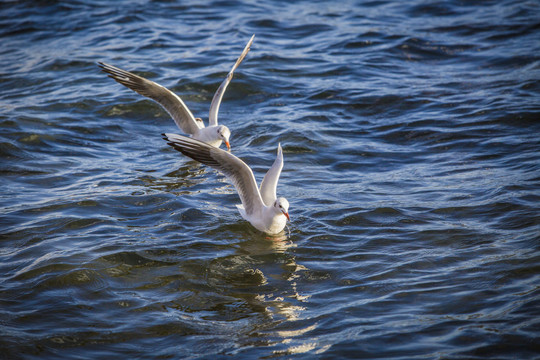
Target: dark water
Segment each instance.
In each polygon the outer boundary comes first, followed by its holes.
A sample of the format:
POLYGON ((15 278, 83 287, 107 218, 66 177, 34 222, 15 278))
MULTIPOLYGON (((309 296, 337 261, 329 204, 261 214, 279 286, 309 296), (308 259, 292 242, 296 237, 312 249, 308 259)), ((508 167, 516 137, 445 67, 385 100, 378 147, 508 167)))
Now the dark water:
POLYGON ((214 1, 209 3, 164 1, 107 2, 9 1, 0 4, 0 164, 1 168, 0 317, 0 359, 210 358, 527 359, 540 357, 540 5, 538 1, 417 1, 354 2, 214 1), (163 109, 101 74, 95 62, 102 60, 150 78, 176 91, 196 115, 206 118, 212 95, 252 34, 257 34, 251 52, 236 73, 220 109, 220 121, 231 128, 233 152, 252 166, 259 181, 274 159, 278 141, 284 146, 285 166, 277 192, 290 200, 291 230, 284 239, 270 240, 243 221, 234 206, 238 201, 235 191, 220 175, 183 157, 165 144, 159 133, 178 131, 163 109))

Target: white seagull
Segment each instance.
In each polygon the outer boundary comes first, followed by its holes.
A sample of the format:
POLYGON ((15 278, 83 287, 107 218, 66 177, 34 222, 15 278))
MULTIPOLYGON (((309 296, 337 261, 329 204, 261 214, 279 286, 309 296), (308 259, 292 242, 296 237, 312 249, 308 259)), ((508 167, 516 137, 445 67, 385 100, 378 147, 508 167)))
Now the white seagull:
POLYGON ((193 138, 204 142, 219 148, 223 140, 230 151, 230 142, 229 144, 230 131, 226 126, 218 125, 218 112, 222 98, 226 89, 233 77, 234 72, 246 56, 250 49, 255 35, 253 35, 244 49, 242 53, 214 95, 210 106, 209 117, 209 126, 206 128, 201 118, 195 118, 191 112, 179 96, 168 89, 154 82, 129 72, 108 64, 102 62, 98 62, 100 68, 114 80, 136 92, 155 101, 163 107, 170 115, 174 120, 176 124, 184 133, 189 134, 193 138))
POLYGON ((247 164, 231 153, 209 145, 200 141, 180 135, 167 133, 163 135, 168 144, 185 155, 193 159, 211 167, 223 173, 234 184, 242 203, 236 205, 243 218, 248 221, 257 229, 271 235, 279 234, 284 228, 289 217, 288 210, 289 204, 284 197, 276 198, 276 188, 283 165, 283 155, 281 145, 278 145, 277 157, 272 166, 268 171, 262 181, 259 190, 253 172, 247 164))

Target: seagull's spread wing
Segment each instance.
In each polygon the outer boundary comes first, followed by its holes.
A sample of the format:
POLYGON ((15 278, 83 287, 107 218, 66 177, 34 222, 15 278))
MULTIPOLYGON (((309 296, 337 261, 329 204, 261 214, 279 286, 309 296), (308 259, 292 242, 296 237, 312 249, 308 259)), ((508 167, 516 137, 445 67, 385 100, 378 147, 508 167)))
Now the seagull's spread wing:
POLYGON ((249 215, 253 214, 255 210, 263 207, 263 202, 259 192, 253 172, 247 164, 229 152, 214 147, 198 140, 175 134, 163 134, 169 145, 191 158, 215 169, 221 172, 232 182, 236 189, 247 214, 249 215))
POLYGON ((157 102, 170 114, 179 128, 186 134, 195 134, 199 128, 205 127, 201 121, 197 122, 191 112, 180 98, 170 90, 154 82, 129 72, 102 62, 98 62, 100 68, 109 75, 112 79, 136 92, 157 102))
POLYGON ((233 73, 243 60, 249 51, 253 41, 255 35, 253 35, 244 49, 242 53, 228 74, 226 78, 222 83, 216 92, 212 100, 210 108, 209 119, 209 125, 214 126, 218 124, 218 113, 219 109, 224 93, 226 89, 233 77, 233 73))
POLYGON ((276 199, 277 198, 276 193, 277 185, 283 166, 283 155, 281 145, 279 144, 276 158, 272 166, 268 171, 263 179, 261 183, 260 190, 261 196, 266 206, 271 206, 276 199))

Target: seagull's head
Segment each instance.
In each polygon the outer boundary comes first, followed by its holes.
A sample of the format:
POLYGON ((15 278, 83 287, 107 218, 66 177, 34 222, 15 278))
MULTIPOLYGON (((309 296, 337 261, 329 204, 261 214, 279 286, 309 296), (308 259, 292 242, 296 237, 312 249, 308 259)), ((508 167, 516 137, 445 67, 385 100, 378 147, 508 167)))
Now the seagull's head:
POLYGON ((227 127, 223 125, 219 125, 216 130, 218 138, 224 142, 227 147, 228 150, 230 151, 231 146, 230 148, 229 138, 231 133, 228 127, 227 127))
POLYGON ((289 203, 285 198, 281 197, 274 202, 273 206, 275 210, 278 214, 281 213, 290 221, 290 218, 288 213, 289 203))

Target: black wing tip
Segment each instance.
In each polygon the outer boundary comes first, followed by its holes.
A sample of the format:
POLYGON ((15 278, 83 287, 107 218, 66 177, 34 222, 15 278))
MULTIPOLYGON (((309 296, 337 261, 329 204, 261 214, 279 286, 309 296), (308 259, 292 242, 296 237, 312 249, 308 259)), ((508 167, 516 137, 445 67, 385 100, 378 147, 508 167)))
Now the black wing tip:
POLYGON ((116 67, 112 65, 102 62, 97 62, 101 70, 107 73, 111 74, 115 73, 116 74, 121 74, 126 73, 128 72, 124 70, 116 67))
POLYGON ((186 144, 175 142, 175 141, 170 139, 165 133, 161 133, 162 139, 166 141, 169 146, 171 146, 177 150, 181 151, 178 149, 186 146, 186 144))
POLYGON ((99 61, 97 63, 99 68, 103 71, 106 71, 107 69, 111 69, 112 67, 113 66, 106 63, 99 61))
POLYGON ((112 77, 113 73, 115 70, 115 68, 111 65, 102 62, 98 62, 98 66, 102 72, 109 74, 109 75, 107 76, 112 77))

